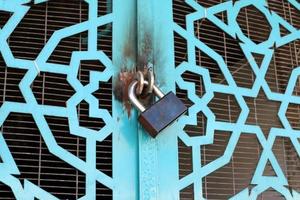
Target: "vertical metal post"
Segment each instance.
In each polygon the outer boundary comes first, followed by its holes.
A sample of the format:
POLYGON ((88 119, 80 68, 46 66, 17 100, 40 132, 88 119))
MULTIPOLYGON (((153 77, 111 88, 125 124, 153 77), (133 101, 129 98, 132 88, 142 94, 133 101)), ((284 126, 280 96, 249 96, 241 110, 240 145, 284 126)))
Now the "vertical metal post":
MULTIPOLYGON (((137 6, 138 46, 138 68, 142 71, 144 63, 151 62, 154 64, 154 71, 156 78, 156 83, 164 92, 175 91, 175 80, 173 75, 175 73, 172 20, 172 0, 162 0, 138 0, 137 6)), ((178 177, 178 165, 177 132, 176 123, 165 130, 154 139, 139 126, 138 132, 139 138, 139 154, 140 194, 139 198, 144 200, 179 199, 179 195, 177 187, 178 177)))
MULTIPOLYGON (((122 102, 117 101, 115 95, 113 97, 113 105, 112 114, 117 125, 113 129, 113 172, 114 186, 113 195, 115 200, 137 200, 139 195, 138 184, 139 180, 138 171, 138 161, 137 118, 136 113, 132 112, 130 116, 128 114, 122 103, 122 102)), ((136 56, 136 0, 113 0, 113 13, 114 17, 113 30, 113 55, 114 75, 113 88, 115 88, 117 79, 119 74, 122 70, 133 70, 135 66, 136 56)))

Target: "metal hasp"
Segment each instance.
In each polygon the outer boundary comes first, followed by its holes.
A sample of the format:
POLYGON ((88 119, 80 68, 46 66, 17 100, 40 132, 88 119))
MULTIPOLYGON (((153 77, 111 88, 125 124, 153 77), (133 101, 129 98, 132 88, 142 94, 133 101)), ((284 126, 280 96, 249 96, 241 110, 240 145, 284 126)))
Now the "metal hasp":
MULTIPOLYGON (((156 96, 161 98, 148 108, 146 109, 138 100, 134 92, 137 85, 137 81, 134 81, 129 88, 129 99, 141 112, 140 116, 137 118, 145 130, 154 138, 164 129, 170 125, 179 117, 187 111, 187 107, 183 103, 173 92, 169 92, 166 96, 156 87, 158 86, 153 85, 153 90, 156 96)), ((148 85, 148 81, 144 81, 144 84, 148 85)))

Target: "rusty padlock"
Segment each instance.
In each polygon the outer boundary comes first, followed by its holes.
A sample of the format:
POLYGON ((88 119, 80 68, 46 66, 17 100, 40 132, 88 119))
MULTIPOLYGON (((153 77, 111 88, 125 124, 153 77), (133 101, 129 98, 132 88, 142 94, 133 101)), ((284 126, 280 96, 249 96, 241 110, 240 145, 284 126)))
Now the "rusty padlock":
MULTIPOLYGON (((153 91, 156 96, 161 98, 148 108, 146 109, 143 105, 137 98, 135 93, 138 81, 134 80, 131 84, 128 91, 129 93, 129 98, 131 102, 141 113, 138 119, 143 127, 152 137, 156 137, 158 134, 160 132, 174 122, 180 116, 187 111, 187 107, 183 103, 172 91, 165 95, 156 85, 153 85, 153 91)), ((144 81, 144 84, 148 85, 148 81, 144 81)))

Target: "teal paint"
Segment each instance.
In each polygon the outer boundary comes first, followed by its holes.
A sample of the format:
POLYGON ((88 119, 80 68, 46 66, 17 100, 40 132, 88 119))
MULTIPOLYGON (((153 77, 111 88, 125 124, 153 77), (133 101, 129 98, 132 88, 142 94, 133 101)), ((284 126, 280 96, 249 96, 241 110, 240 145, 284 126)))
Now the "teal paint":
MULTIPOLYGON (((163 1, 157 0, 151 1, 143 0, 138 2, 138 57, 144 59, 144 63, 141 64, 153 63, 153 70, 156 76, 156 84, 166 93, 170 91, 175 91, 175 79, 169 74, 174 74, 173 43, 173 30, 168 28, 172 26, 172 0, 167 0, 163 1)), ((179 199, 179 194, 176 183, 178 179, 177 137, 176 132, 178 127, 174 125, 163 131, 155 138, 152 138, 139 124, 139 145, 140 197, 139 199, 151 200, 166 199, 179 199)), ((138 68, 142 70, 144 66, 138 66, 138 68)))
MULTIPOLYGON (((112 134, 116 121, 107 110, 98 108, 98 100, 91 94, 98 89, 99 81, 107 81, 113 76, 113 68, 112 61, 101 51, 96 51, 97 43, 97 27, 109 23, 113 22, 113 14, 97 17, 97 0, 86 1, 89 5, 89 20, 60 30, 53 34, 38 56, 35 61, 14 58, 6 40, 30 8, 19 3, 11 1, 0 1, 0 9, 13 12, 12 16, 1 30, 0 35, 1 44, 0 50, 8 67, 28 69, 19 86, 26 102, 27 103, 4 102, 0 110, 0 125, 2 125, 7 117, 11 112, 28 113, 32 115, 36 123, 49 151, 54 155, 66 162, 86 175, 86 194, 80 199, 96 199, 96 181, 114 190, 115 187, 113 178, 109 177, 102 172, 96 169, 96 142, 104 140, 108 135, 112 134), (36 100, 31 90, 31 84, 40 72, 53 72, 67 75, 67 80, 76 92, 67 102, 65 107, 49 106, 39 105, 36 100), (85 162, 58 145, 45 119, 45 115, 50 115, 63 117, 67 117, 70 125, 70 134, 77 136, 82 136, 87 139, 86 160, 85 162), (71 58, 70 65, 65 65, 49 63, 48 59, 59 42, 64 38, 88 30, 89 42, 87 52, 73 52, 71 58), (79 124, 77 115, 76 106, 84 99, 90 106, 89 116, 101 119, 107 124, 101 130, 97 131, 82 127, 79 124), (84 86, 77 80, 79 65, 81 60, 100 60, 106 68, 103 73, 91 71, 90 75, 90 83, 84 86)), ((1 170, 0 181, 11 187, 14 194, 17 199, 34 199, 35 197, 41 199, 58 199, 28 180, 24 180, 24 185, 13 175, 20 173, 16 164, 11 158, 11 154, 5 146, 5 141, 1 140, 4 146, 1 152, 5 164, 0 165, 6 168, 9 166, 10 170, 1 170)))
MULTIPOLYGON (((190 108, 188 116, 180 118, 179 121, 182 130, 185 125, 197 125, 197 112, 203 112, 207 119, 207 132, 202 136, 191 138, 183 131, 179 131, 179 137, 187 146, 191 146, 194 154, 198 152, 202 145, 213 143, 214 133, 215 130, 227 131, 232 131, 229 142, 223 155, 208 164, 201 166, 199 156, 193 155, 193 172, 178 181, 180 190, 192 184, 196 185, 194 193, 194 199, 202 199, 201 194, 202 186, 198 181, 206 176, 229 163, 241 134, 255 134, 263 149, 258 165, 252 179, 251 184, 256 185, 253 189, 247 188, 234 196, 230 199, 256 199, 258 195, 271 188, 280 193, 287 199, 298 199, 299 194, 294 190, 289 191, 285 186, 289 184, 272 151, 272 147, 277 136, 289 137, 299 155, 299 142, 295 142, 299 137, 299 132, 292 129, 285 115, 289 103, 294 103, 299 104, 299 98, 292 94, 298 75, 299 68, 294 69, 291 75, 289 83, 285 94, 279 94, 271 91, 265 79, 265 76, 274 53, 274 49, 300 38, 300 32, 274 12, 270 12, 265 1, 252 1, 248 0, 234 2, 230 1, 213 6, 207 9, 191 0, 186 0, 187 3, 197 11, 187 15, 186 30, 174 23, 172 29, 180 35, 187 41, 188 55, 188 61, 183 63, 176 68, 176 82, 181 89, 185 89, 188 93, 188 98, 195 104, 190 108), (252 69, 256 77, 252 88, 244 88, 237 86, 222 57, 194 36, 194 21, 205 18, 240 42, 241 48, 249 62, 252 69), (284 129, 274 128, 270 129, 269 138, 265 138, 260 127, 253 125, 246 125, 246 121, 249 113, 249 109, 245 102, 244 97, 251 97, 256 98, 260 89, 263 89, 268 99, 281 102, 280 109, 278 115, 283 125, 284 129), (266 17, 271 29, 268 39, 260 44, 256 44, 243 34, 236 20, 238 14, 240 9, 251 5, 255 7, 266 17), (217 122, 214 113, 209 109, 207 105, 214 96, 214 92, 233 94, 241 110, 237 123, 217 122), (211 58, 217 62, 228 84, 226 86, 214 83, 211 83, 208 70, 196 65, 195 52, 195 47, 197 47, 211 58), (201 98, 195 95, 195 84, 187 82, 182 79, 181 74, 186 71, 190 71, 200 75, 204 79, 204 83, 206 94, 201 98), (264 167, 265 168, 268 160, 271 164, 276 174, 275 176, 263 176, 264 167), (215 14, 226 10, 228 20, 228 24, 224 23, 215 16, 215 14), (252 53, 257 53, 263 56, 263 61, 260 67, 256 63, 252 53), (279 25, 283 26, 291 32, 285 36, 280 36, 279 25)), ((299 4, 294 1, 289 2, 299 9, 299 4)))
MULTIPOLYGON (((139 193, 138 157, 139 153, 138 148, 137 118, 136 113, 132 110, 131 116, 129 117, 126 109, 122 102, 117 101, 114 95, 113 106, 113 115, 116 121, 116 123, 113 128, 114 132, 113 137, 113 174, 115 187, 113 193, 115 200, 131 200, 138 199, 139 193)), ((128 70, 134 70, 136 58, 136 0, 129 0, 124 3, 124 0, 113 0, 113 7, 114 19, 113 28, 113 53, 114 75, 113 88, 116 88, 119 73, 125 68, 128 70)))
MULTIPOLYGON (((19 86, 27 103, 5 102, 0 109, 0 126, 4 123, 8 115, 12 112, 28 113, 32 115, 50 152, 82 172, 86 175, 86 195, 80 199, 96 199, 95 189, 97 181, 112 189, 115 199, 158 199, 179 199, 179 192, 190 184, 194 185, 194 199, 202 199, 202 179, 206 176, 225 165, 230 161, 241 134, 255 134, 263 149, 258 165, 251 181, 256 187, 246 188, 231 198, 231 200, 256 199, 258 195, 271 188, 280 193, 287 199, 300 200, 300 194, 294 190, 287 189, 288 182, 272 150, 276 137, 285 137, 290 139, 300 156, 299 131, 293 129, 285 116, 290 103, 300 104, 300 97, 294 96, 293 91, 300 74, 300 68, 295 68, 290 77, 288 85, 284 94, 273 93, 266 82, 265 76, 274 53, 274 49, 294 41, 300 38, 300 31, 294 27, 274 12, 270 12, 265 1, 258 0, 228 1, 206 9, 192 0, 185 1, 197 11, 187 15, 186 30, 172 21, 172 0, 130 1, 114 0, 112 13, 97 17, 97 0, 86 0, 89 5, 89 17, 87 21, 56 31, 41 51, 35 61, 15 58, 10 49, 7 39, 31 7, 25 5, 28 1, 10 1, 0 0, 0 10, 12 12, 12 16, 0 31, 0 51, 8 67, 28 69, 19 86), (124 67, 132 71, 139 57, 153 64, 157 83, 164 92, 175 91, 175 83, 182 89, 187 90, 189 99, 195 104, 189 108, 189 114, 184 116, 153 140, 137 123, 137 112, 133 110, 130 118, 121 102, 114 100, 112 117, 107 110, 97 108, 97 100, 92 94, 98 87, 99 81, 107 81, 113 76, 115 85, 116 77, 124 67), (238 41, 256 77, 251 89, 237 86, 222 57, 194 36, 194 21, 206 18, 238 41), (30 85, 40 72, 53 72, 67 75, 67 80, 76 92, 67 102, 66 107, 48 106, 38 104, 31 90, 30 85), (272 128, 267 139, 259 126, 245 124, 250 111, 243 98, 248 97, 256 98, 260 89, 264 90, 268 99, 281 102, 278 114, 284 128, 272 128), (70 125, 70 134, 87 138, 86 161, 81 160, 58 145, 45 119, 45 115, 67 117, 70 125), (267 19, 271 27, 269 38, 260 44, 256 44, 243 34, 236 20, 238 14, 241 9, 251 5, 255 6, 267 19), (73 52, 69 65, 51 63, 47 60, 62 39, 84 31, 88 31, 88 52, 73 52), (241 109, 237 123, 217 122, 215 115, 207 106, 214 96, 214 92, 233 94, 241 109), (201 166, 200 152, 202 145, 212 144, 215 130, 231 131, 232 133, 224 154, 209 164, 201 166), (113 137, 113 178, 109 177, 102 172, 96 169, 96 142, 104 140, 111 133, 113 137), (196 65, 195 46, 217 62, 228 84, 226 86, 212 83, 208 69, 196 65), (177 142, 178 138, 193 149, 193 172, 180 180, 178 173, 178 151, 177 142), (79 126, 76 106, 83 100, 89 103, 90 109, 89 116, 105 120, 106 126, 97 131, 79 126), (103 51, 97 51, 97 27, 113 23, 113 60, 109 59, 103 51), (106 67, 104 72, 91 72, 90 83, 84 86, 77 80, 78 67, 81 60, 100 60, 106 67), (188 60, 175 68, 174 57, 174 41, 173 30, 187 40, 188 52, 188 60), (197 125, 197 112, 202 112, 207 118, 206 134, 191 138, 183 131, 184 125, 197 125), (202 76, 206 93, 201 98, 196 95, 195 84, 184 80, 181 76, 186 70, 202 76), (269 160, 276 174, 272 177, 263 176, 263 170, 269 160), (228 24, 224 23, 214 15, 227 10, 228 24), (256 63, 252 53, 263 55, 261 67, 256 63), (279 24, 291 32, 284 36, 280 36, 279 24), (129 46, 133 48, 130 56, 123 51, 129 46)), ((1 133, 0 135, 0 156, 3 161, 0 165, 0 181, 9 186, 17 199, 58 199, 26 179, 23 185, 16 177, 20 172, 1 133)), ((288 1, 299 10, 300 4, 295 0, 288 1)), ((36 0, 35 3, 41 3, 45 0, 36 0)))
MULTIPOLYGON (((139 156, 139 191, 140 191, 138 199, 152 200, 157 199, 158 195, 157 181, 158 177, 157 170, 158 170, 157 149, 157 141, 147 134, 140 124, 138 126, 139 156)), ((143 71, 144 65, 149 62, 153 63, 153 22, 152 18, 153 14, 153 1, 141 0, 143 1, 137 1, 137 55, 141 60, 137 69, 143 71)), ((155 66, 154 69, 155 72, 155 66)))

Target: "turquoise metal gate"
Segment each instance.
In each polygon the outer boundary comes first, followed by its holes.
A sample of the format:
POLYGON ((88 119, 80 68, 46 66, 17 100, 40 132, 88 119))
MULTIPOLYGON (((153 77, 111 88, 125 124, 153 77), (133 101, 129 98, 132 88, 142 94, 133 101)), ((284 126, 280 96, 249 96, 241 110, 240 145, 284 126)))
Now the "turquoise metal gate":
POLYGON ((292 51, 299 51, 299 3, 295 1, 247 1, 187 1, 173 1, 173 18, 174 22, 170 27, 175 36, 175 67, 174 71, 177 88, 177 93, 187 100, 187 104, 191 105, 188 115, 179 120, 179 129, 184 131, 177 131, 179 139, 179 153, 180 179, 177 187, 181 191, 180 198, 192 199, 299 199, 299 184, 296 180, 300 172, 295 168, 299 167, 299 133, 296 126, 298 119, 293 113, 297 112, 299 101, 298 92, 298 60, 299 54, 292 51))
POLYGON ((296 0, 278 1, 247 0, 235 1, 154 0, 72 1, 16 0, 12 1, 0 0, 0 50, 2 57, 0 61, 0 199, 206 199, 300 199, 299 122, 299 73, 300 5, 296 0), (154 139, 145 132, 137 122, 137 113, 130 105, 126 95, 129 84, 136 70, 144 70, 149 63, 153 63, 156 82, 164 92, 173 91, 189 106, 188 113, 154 139))
POLYGON ((20 1, 0 1, 1 19, 1 94, 0 126, 1 124, 0 147, 0 199, 109 199, 113 196, 117 199, 136 199, 138 194, 137 155, 138 155, 135 122, 129 124, 127 114, 125 119, 122 106, 113 100, 112 93, 112 87, 113 77, 119 72, 123 56, 119 49, 123 48, 125 42, 124 38, 135 34, 133 29, 128 28, 128 23, 134 24, 135 18, 135 1, 129 1, 125 4, 121 1, 35 1, 20 1))

